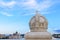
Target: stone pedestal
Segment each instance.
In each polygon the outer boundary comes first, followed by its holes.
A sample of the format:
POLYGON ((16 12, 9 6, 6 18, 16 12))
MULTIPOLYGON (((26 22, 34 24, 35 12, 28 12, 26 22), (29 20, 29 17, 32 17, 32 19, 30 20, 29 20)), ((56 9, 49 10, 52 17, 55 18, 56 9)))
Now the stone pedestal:
POLYGON ((47 28, 48 24, 48 23, 46 19, 44 18, 46 17, 44 17, 39 14, 38 13, 39 12, 35 12, 37 13, 35 16, 33 16, 29 23, 30 29, 31 32, 26 33, 25 36, 25 40, 52 40, 52 37, 50 33, 48 32, 47 31, 48 26, 47 28))
POLYGON ((44 39, 38 38, 40 39, 33 38, 35 39, 24 39, 27 40, 52 40, 50 39, 44 39))
POLYGON ((51 34, 47 32, 28 32, 27 34, 26 32, 25 39, 28 40, 51 40, 52 38, 51 34))

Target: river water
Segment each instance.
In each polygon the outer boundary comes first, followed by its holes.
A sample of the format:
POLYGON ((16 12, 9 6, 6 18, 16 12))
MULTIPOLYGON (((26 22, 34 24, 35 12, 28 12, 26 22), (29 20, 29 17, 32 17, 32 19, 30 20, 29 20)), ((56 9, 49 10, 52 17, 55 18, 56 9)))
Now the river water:
MULTIPOLYGON (((0 39, 1 40, 26 40, 23 38, 19 39, 0 39)), ((58 39, 54 38, 51 40, 60 40, 60 39, 56 38, 58 39)))

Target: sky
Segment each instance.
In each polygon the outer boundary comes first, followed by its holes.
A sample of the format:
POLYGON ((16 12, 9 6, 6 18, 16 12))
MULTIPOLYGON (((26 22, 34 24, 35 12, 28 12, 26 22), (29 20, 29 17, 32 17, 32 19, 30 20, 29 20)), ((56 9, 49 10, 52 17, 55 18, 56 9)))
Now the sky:
POLYGON ((53 30, 60 30, 60 0, 0 0, 0 33, 5 34, 9 34, 13 33, 17 31, 22 34, 25 33, 30 32, 29 23, 30 19, 35 15, 36 10, 38 10, 41 15, 45 16, 48 21, 48 30, 47 28, 48 32, 52 33, 56 33, 57 32, 53 30))

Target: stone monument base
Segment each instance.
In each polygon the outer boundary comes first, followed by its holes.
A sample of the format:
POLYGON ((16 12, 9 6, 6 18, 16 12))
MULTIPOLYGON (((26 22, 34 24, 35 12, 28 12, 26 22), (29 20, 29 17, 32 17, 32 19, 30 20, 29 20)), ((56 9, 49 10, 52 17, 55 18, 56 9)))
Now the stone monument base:
POLYGON ((28 32, 27 34, 26 32, 25 39, 28 40, 52 40, 52 37, 50 33, 48 32, 28 32))
POLYGON ((51 39, 25 39, 28 40, 53 40, 51 39))

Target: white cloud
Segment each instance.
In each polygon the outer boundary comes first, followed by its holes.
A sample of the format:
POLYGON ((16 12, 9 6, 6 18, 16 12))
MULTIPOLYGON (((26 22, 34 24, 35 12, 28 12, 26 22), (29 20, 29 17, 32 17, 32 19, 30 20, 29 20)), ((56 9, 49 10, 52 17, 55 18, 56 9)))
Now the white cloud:
POLYGON ((25 2, 23 2, 19 3, 23 5, 22 6, 26 9, 39 9, 40 11, 45 9, 51 6, 52 5, 51 1, 47 0, 40 2, 42 3, 37 3, 37 0, 29 0, 25 2))
POLYGON ((25 9, 34 9, 35 8, 37 4, 35 0, 25 0, 27 1, 19 2, 18 1, 19 6, 21 6, 25 9))
POLYGON ((0 6, 2 7, 6 7, 11 8, 17 3, 14 1, 8 2, 0 1, 0 6))
MULTIPOLYGON (((15 7, 19 9, 20 11, 22 9, 23 10, 27 10, 31 11, 32 9, 36 11, 37 10, 41 12, 42 14, 46 14, 44 13, 48 14, 48 12, 43 13, 44 10, 47 9, 53 5, 55 3, 51 0, 46 0, 40 1, 40 3, 37 2, 37 0, 28 0, 24 1, 21 2, 19 1, 14 1, 8 2, 0 1, 0 7, 2 7, 6 8, 4 7, 9 8, 13 8, 13 10, 16 9, 12 7, 15 7), (17 7, 16 6, 15 5, 19 6, 17 7), (18 7, 21 7, 19 8, 18 7)), ((26 15, 31 15, 35 13, 29 13, 27 14, 23 14, 26 15)), ((8 8, 8 10, 9 10, 9 9, 8 8)))
POLYGON ((44 1, 39 4, 38 7, 39 10, 42 11, 45 9, 46 9, 52 6, 52 5, 51 1, 47 1, 49 0, 45 1, 44 1))
POLYGON ((34 0, 29 0, 27 1, 22 3, 23 5, 29 8, 32 7, 30 8, 34 8, 36 5, 36 1, 34 0))
MULTIPOLYGON (((41 12, 42 14, 46 14, 44 13, 48 14, 48 12, 43 13, 44 10, 47 9, 53 5, 52 1, 48 0, 41 1, 39 4, 37 1, 38 0, 29 0, 25 2, 21 2, 20 4, 22 4, 21 7, 22 5, 25 10, 30 10, 34 9, 36 11, 37 10, 41 12)), ((35 13, 29 13, 27 14, 23 14, 26 15, 31 15, 35 13)))
POLYGON ((13 16, 13 15, 6 12, 0 12, 0 14, 4 15, 5 16, 13 16))

